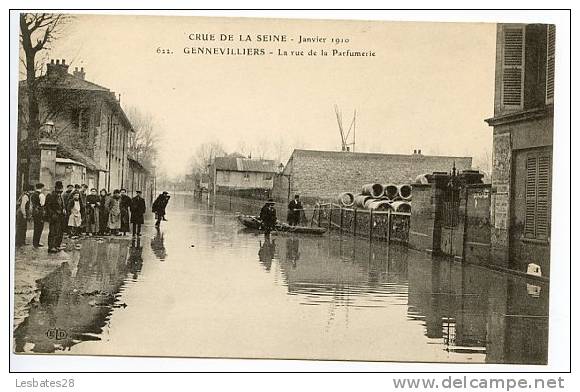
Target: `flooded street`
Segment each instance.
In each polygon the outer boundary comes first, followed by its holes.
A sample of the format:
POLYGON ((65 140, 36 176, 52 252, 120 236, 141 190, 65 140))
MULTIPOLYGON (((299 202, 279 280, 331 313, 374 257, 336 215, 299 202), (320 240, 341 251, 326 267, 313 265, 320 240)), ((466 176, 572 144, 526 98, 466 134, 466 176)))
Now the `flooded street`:
POLYGON ((166 221, 158 231, 147 221, 140 242, 127 239, 83 240, 81 250, 71 250, 72 261, 64 264, 39 282, 39 295, 30 305, 29 315, 15 330, 15 348, 16 352, 205 357, 336 359, 396 361, 494 363, 547 363, 549 284, 457 262, 432 259, 430 255, 399 246, 378 243, 333 233, 320 236, 281 234, 270 237, 242 228, 231 211, 214 210, 190 196, 174 195, 171 200, 166 221))

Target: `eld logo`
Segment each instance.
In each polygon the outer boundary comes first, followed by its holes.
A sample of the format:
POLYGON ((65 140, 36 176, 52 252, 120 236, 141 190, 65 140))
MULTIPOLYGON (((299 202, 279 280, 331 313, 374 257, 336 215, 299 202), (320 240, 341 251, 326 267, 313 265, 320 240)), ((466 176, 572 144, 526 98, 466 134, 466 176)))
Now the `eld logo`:
POLYGON ((46 331, 46 335, 49 339, 54 340, 62 340, 67 338, 67 333, 65 330, 57 328, 53 328, 46 331))

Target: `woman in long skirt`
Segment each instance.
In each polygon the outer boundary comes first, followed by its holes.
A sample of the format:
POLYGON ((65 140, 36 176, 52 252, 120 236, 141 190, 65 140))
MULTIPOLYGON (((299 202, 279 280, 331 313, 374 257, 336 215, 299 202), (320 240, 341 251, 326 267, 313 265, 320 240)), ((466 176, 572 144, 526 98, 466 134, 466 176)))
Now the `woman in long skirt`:
POLYGON ((108 230, 108 218, 109 220, 108 202, 109 198, 105 189, 101 189, 99 199, 99 208, 98 206, 99 218, 98 220, 99 224, 99 235, 103 235, 107 234, 108 230))
POLYGON ((130 215, 129 210, 131 203, 131 198, 126 195, 126 190, 121 188, 120 193, 120 201, 121 221, 121 225, 120 230, 122 235, 126 235, 126 233, 130 231, 130 215))
POLYGON ((120 191, 115 189, 112 196, 109 200, 108 205, 109 215, 108 226, 110 230, 113 235, 122 235, 118 232, 121 228, 121 220, 120 197, 120 191))
POLYGON ((89 195, 87 196, 86 201, 85 213, 86 217, 86 233, 90 236, 99 234, 100 229, 99 225, 100 221, 100 199, 95 188, 92 188, 89 195))

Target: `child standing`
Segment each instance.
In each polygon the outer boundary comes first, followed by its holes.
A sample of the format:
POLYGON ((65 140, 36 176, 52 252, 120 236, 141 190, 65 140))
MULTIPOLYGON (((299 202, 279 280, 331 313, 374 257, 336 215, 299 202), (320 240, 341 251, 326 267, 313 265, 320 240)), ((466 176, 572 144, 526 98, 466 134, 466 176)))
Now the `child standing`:
POLYGON ((76 238, 82 233, 80 233, 82 225, 84 213, 84 209, 80 199, 80 193, 75 191, 72 196, 68 201, 68 206, 67 210, 69 211, 68 225, 71 238, 76 238))

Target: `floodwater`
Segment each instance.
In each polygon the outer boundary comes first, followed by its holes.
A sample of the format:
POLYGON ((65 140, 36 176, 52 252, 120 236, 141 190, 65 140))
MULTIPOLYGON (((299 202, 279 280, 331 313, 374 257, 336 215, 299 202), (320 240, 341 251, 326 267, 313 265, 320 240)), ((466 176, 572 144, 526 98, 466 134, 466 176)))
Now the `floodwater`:
POLYGON ((128 239, 84 240, 81 249, 72 251, 72 261, 63 265, 39 282, 39 295, 30 305, 29 315, 15 330, 15 351, 31 353, 65 353, 99 355, 323 359, 391 361, 543 364, 547 362, 548 332, 548 284, 456 262, 434 259, 429 255, 402 247, 331 234, 319 237, 287 234, 273 235, 269 237, 241 228, 233 213, 213 210, 190 196, 175 195, 170 202, 167 220, 158 231, 148 221, 139 242, 128 239))

